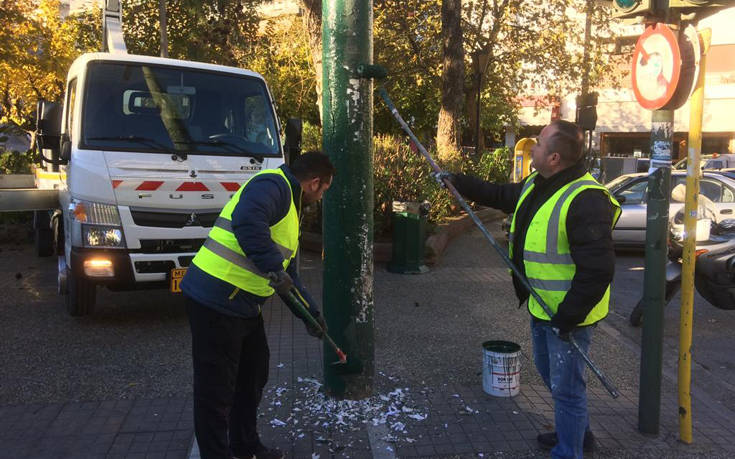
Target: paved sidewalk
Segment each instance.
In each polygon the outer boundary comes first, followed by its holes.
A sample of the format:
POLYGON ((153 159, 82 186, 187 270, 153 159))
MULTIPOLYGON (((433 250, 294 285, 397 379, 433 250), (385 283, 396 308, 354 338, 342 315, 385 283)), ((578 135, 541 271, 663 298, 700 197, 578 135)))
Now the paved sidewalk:
MULTIPOLYGON (((553 411, 550 398, 530 362, 529 313, 518 308, 506 270, 476 230, 454 240, 439 265, 426 274, 413 276, 387 273, 382 265, 375 268, 376 396, 361 402, 326 400, 319 390, 322 371, 322 348, 277 300, 264 308, 271 353, 271 378, 261 405, 260 430, 264 443, 281 448, 292 458, 489 457, 545 457, 549 454, 536 448, 536 435, 553 429, 553 411), (499 338, 519 343, 522 348, 521 392, 514 398, 494 398, 482 392, 482 341, 499 338)), ((0 458, 112 457, 141 458, 175 458, 198 457, 193 438, 191 397, 33 405, 0 406, 0 458)), ((676 387, 664 378, 660 435, 646 438, 637 432, 638 351, 607 324, 597 328, 593 340, 592 357, 620 389, 621 397, 614 401, 590 373, 589 380, 590 416, 598 447, 594 457, 735 457, 735 414, 693 393, 694 445, 679 444, 676 387)), ((321 296, 321 266, 318 255, 306 253, 302 261, 302 276, 316 297, 321 296)))

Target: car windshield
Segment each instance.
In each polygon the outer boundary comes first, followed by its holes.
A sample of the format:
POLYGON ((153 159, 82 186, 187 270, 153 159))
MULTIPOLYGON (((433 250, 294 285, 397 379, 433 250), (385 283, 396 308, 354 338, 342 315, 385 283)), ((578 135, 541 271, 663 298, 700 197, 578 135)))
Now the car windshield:
POLYGON ((626 183, 636 177, 629 175, 624 175, 618 177, 611 181, 605 184, 606 187, 613 192, 614 192, 626 183))
POLYGON ((189 69, 132 63, 90 62, 89 67, 83 112, 81 147, 89 149, 137 151, 163 153, 206 154, 265 157, 280 156, 279 140, 273 111, 265 85, 260 79, 244 76, 189 69))

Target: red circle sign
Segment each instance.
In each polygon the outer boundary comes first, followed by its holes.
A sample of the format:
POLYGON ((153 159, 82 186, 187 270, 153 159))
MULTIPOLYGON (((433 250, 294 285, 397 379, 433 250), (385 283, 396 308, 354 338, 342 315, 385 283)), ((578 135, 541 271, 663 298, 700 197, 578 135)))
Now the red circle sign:
POLYGON ((654 110, 664 107, 673 97, 679 81, 681 66, 681 55, 676 36, 665 24, 654 24, 648 26, 638 40, 633 54, 632 69, 632 84, 634 93, 639 104, 644 108, 654 110))

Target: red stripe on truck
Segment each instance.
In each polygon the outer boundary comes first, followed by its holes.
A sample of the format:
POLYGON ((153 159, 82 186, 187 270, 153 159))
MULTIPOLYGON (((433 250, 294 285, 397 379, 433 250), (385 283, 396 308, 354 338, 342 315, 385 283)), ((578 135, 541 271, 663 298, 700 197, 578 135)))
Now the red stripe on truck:
POLYGON ((209 191, 209 189, 201 182, 183 182, 175 191, 209 191))
POLYGON ((143 191, 153 191, 158 189, 164 182, 162 181, 143 181, 137 188, 136 186, 136 190, 143 191))
POLYGON ((223 187, 228 191, 236 191, 240 188, 240 184, 236 182, 220 182, 223 187))

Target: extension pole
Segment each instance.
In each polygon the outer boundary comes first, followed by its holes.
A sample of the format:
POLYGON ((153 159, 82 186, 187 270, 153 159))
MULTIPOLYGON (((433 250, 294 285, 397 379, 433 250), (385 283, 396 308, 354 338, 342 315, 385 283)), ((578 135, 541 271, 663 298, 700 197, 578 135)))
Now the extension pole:
POLYGON ((685 234, 682 259, 680 324, 679 364, 678 369, 678 388, 680 440, 687 444, 692 444, 691 385, 691 357, 694 283, 697 215, 698 207, 699 181, 701 173, 700 166, 706 57, 710 45, 711 29, 705 29, 700 34, 701 53, 698 78, 690 100, 690 115, 688 145, 685 210, 684 215, 685 234))
MULTIPOLYGON (((444 178, 444 184, 463 208, 503 260, 543 309, 549 317, 554 316, 549 307, 531 285, 527 279, 515 265, 501 246, 495 240, 450 181, 444 178)), ((438 173, 443 172, 413 133, 408 125, 402 118, 390 99, 385 89, 381 85, 380 94, 394 117, 430 164, 433 170, 438 173)), ((585 361, 588 366, 603 384, 613 398, 617 398, 619 394, 617 390, 613 385, 583 350, 579 346, 574 338, 570 333, 569 342, 585 361)))

